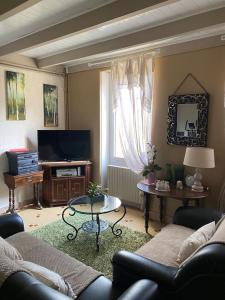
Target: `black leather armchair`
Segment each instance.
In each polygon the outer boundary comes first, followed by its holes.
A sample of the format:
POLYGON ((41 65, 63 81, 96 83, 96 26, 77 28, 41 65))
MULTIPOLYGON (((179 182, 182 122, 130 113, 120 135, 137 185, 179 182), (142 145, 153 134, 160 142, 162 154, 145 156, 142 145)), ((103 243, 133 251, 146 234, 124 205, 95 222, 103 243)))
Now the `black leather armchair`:
MULTIPOLYGON (((158 299, 158 285, 150 280, 139 280, 129 285, 125 289, 117 280, 117 284, 112 282, 104 276, 101 276, 93 282, 78 296, 77 300, 116 300, 114 299, 123 300, 154 300, 158 299)), ((17 272, 8 277, 0 289, 0 300, 10 300, 12 299, 17 300, 69 300, 70 298, 48 287, 37 280, 35 278, 24 272, 17 272)), ((0 216, 0 236, 5 238, 18 232, 24 231, 24 226, 23 221, 19 215, 14 214, 0 216)), ((117 278, 116 273, 113 277, 117 278)))
MULTIPOLYGON (((172 267, 161 264, 133 253, 122 251, 118 252, 113 258, 113 272, 119 276, 114 277, 114 283, 120 282, 125 288, 133 282, 145 278, 155 281, 159 286, 159 294, 161 299, 223 299, 225 296, 225 244, 221 243, 213 243, 202 248, 188 261, 180 267, 172 267)), ((202 208, 182 207, 177 209, 174 216, 173 223, 179 225, 189 227, 196 229, 214 220, 217 222, 223 215, 219 212, 202 208)))

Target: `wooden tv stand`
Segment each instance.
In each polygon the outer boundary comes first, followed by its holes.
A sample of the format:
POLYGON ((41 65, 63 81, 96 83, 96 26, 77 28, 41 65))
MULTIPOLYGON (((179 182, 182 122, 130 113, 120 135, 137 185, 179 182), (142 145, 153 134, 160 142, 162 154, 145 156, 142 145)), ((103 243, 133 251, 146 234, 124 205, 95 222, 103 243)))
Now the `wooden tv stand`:
POLYGON ((40 164, 44 172, 43 189, 43 202, 49 206, 66 205, 71 198, 86 194, 89 182, 91 179, 91 172, 92 162, 88 161, 73 161, 69 162, 63 161, 61 162, 41 162, 40 164), (57 170, 61 170, 64 169, 77 169, 77 176, 57 176, 57 170))

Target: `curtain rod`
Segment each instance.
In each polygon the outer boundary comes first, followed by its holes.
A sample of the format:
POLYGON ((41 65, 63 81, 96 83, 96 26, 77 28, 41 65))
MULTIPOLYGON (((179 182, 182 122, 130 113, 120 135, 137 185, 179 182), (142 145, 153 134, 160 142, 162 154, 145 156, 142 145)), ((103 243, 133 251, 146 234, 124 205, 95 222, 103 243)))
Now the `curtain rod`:
POLYGON ((142 55, 159 54, 160 52, 160 50, 156 50, 154 51, 149 52, 145 53, 138 53, 137 52, 132 54, 124 55, 117 58, 113 58, 109 60, 103 61, 98 62, 88 63, 88 67, 94 66, 98 65, 107 64, 111 63, 113 60, 118 59, 118 60, 126 58, 131 56, 135 56, 139 54, 141 55, 142 54, 142 55))
POLYGON ((59 73, 52 71, 42 69, 34 68, 36 67, 31 67, 19 64, 6 62, 2 61, 0 61, 0 65, 5 66, 13 67, 16 68, 20 68, 33 71, 46 73, 56 76, 63 76, 66 74, 62 73, 59 73))

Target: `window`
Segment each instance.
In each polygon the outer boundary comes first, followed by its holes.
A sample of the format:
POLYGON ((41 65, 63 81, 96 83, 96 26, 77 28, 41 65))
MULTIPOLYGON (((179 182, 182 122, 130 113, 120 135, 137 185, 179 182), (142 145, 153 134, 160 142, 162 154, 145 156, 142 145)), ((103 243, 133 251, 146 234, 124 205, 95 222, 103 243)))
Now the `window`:
POLYGON ((118 112, 113 112, 113 117, 112 115, 114 127, 113 134, 115 135, 113 136, 114 144, 114 148, 113 153, 114 157, 118 158, 122 158, 124 157, 122 151, 122 146, 121 141, 119 135, 119 129, 121 125, 121 117, 118 112))
MULTIPOLYGON (((152 120, 151 116, 152 98, 152 79, 153 75, 152 70, 152 57, 147 57, 143 54, 138 56, 130 57, 126 59, 116 60, 112 63, 111 74, 108 72, 108 98, 109 107, 108 110, 109 122, 108 131, 108 141, 109 163, 121 167, 125 166, 135 173, 140 173, 147 161, 147 156, 146 149, 147 145, 151 140, 151 124, 152 120), (111 89, 116 96, 112 98, 112 94, 111 89), (116 112, 112 112, 114 107, 116 112), (113 81, 110 79, 112 75, 113 81)), ((102 110, 102 115, 107 114, 102 110)))
MULTIPOLYGON (((134 126, 134 122, 138 132, 141 136, 141 139, 144 140, 142 127, 141 116, 143 114, 141 109, 140 92, 140 88, 134 88, 134 96, 136 100, 135 103, 135 115, 132 106, 131 108, 129 91, 126 87, 121 89, 121 96, 123 101, 121 102, 122 106, 120 111, 119 108, 116 112, 112 112, 112 98, 110 98, 111 104, 111 108, 109 113, 111 120, 111 125, 110 134, 111 144, 114 146, 111 150, 110 159, 110 163, 122 166, 126 166, 122 149, 121 139, 120 138, 119 129, 126 130, 132 130, 134 126), (126 128, 122 128, 124 123, 129 124, 126 128), (121 122, 121 119, 125 120, 125 122, 121 122)), ((140 149, 144 152, 145 149, 140 149)))
POLYGON ((114 112, 112 108, 112 95, 110 85, 111 87, 111 75, 110 71, 102 71, 101 74, 101 106, 101 144, 100 148, 101 148, 100 152, 101 160, 101 172, 104 178, 107 171, 107 166, 108 164, 124 167, 126 167, 126 163, 125 163, 122 151, 122 147, 119 135, 119 129, 121 125, 120 119, 121 119, 119 112, 114 112))
MULTIPOLYGON (((117 166, 126 167, 126 165, 123 154, 121 141, 120 138, 119 132, 119 128, 121 128, 121 116, 122 118, 120 111, 113 111, 112 106, 112 95, 110 91, 109 98, 109 148, 109 164, 115 165, 117 166)), ((111 82, 111 78, 110 76, 110 80, 111 82)))
POLYGON ((151 67, 151 59, 148 65, 140 58, 130 62, 134 72, 134 76, 127 76, 126 68, 127 64, 126 62, 119 62, 120 66, 112 69, 115 80, 113 83, 113 87, 116 94, 116 101, 112 97, 112 88, 111 71, 105 71, 101 72, 101 94, 102 108, 105 107, 101 112, 103 122, 101 123, 102 137, 105 136, 105 142, 103 137, 102 139, 103 143, 101 146, 103 156, 106 151, 108 154, 108 166, 109 164, 121 167, 128 167, 136 173, 140 172, 146 160, 146 144, 150 141, 151 135, 151 114, 150 110, 151 106, 151 82, 152 78, 151 67), (144 67, 139 69, 140 64, 144 64, 144 67), (114 106, 117 106, 115 111, 113 110, 114 106))

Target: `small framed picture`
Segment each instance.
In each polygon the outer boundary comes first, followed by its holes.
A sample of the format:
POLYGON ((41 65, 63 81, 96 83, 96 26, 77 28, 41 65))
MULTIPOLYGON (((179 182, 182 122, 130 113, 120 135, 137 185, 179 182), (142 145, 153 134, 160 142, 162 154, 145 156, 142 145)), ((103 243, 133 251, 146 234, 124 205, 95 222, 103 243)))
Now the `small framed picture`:
POLYGON ((44 110, 44 126, 47 127, 57 127, 58 125, 58 93, 57 86, 53 85, 45 84, 43 86, 43 90, 44 110))
POLYGON ((25 120, 26 116, 25 109, 25 75, 22 73, 15 72, 11 71, 7 71, 5 72, 6 78, 6 108, 7 120, 25 120))

